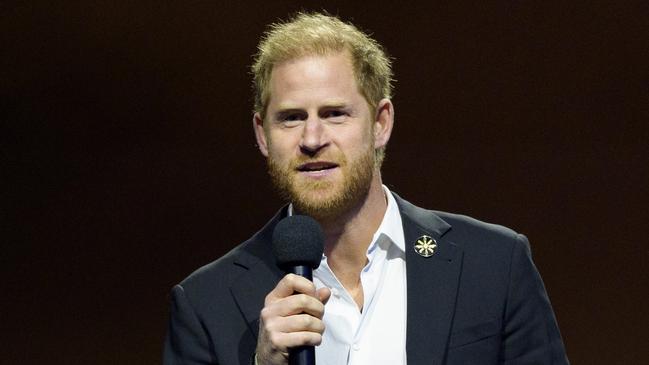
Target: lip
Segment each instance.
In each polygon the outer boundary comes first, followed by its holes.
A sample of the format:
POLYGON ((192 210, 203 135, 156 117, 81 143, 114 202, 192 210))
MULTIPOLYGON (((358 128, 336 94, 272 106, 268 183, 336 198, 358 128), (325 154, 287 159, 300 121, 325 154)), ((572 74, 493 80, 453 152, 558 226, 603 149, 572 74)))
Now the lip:
POLYGON ((311 177, 322 177, 330 175, 338 169, 339 165, 333 162, 325 161, 313 161, 315 162, 310 162, 299 165, 296 169, 299 174, 311 177))

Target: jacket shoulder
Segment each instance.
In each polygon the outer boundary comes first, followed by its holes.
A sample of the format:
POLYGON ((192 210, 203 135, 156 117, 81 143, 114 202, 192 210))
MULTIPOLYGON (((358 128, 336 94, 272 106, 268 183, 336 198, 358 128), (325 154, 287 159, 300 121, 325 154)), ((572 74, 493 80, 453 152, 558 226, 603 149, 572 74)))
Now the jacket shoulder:
POLYGON ((189 295, 206 291, 219 292, 222 290, 227 290, 231 285, 237 281, 240 276, 246 273, 252 268, 263 266, 267 267, 271 271, 276 270, 275 265, 272 259, 271 239, 273 230, 281 216, 281 211, 259 231, 247 240, 235 247, 231 250, 221 257, 197 269, 180 282, 179 286, 182 286, 189 295))
POLYGON ((251 245, 251 239, 240 244, 221 257, 195 270, 179 283, 187 291, 191 291, 192 288, 199 287, 203 287, 206 285, 214 286, 215 285, 220 286, 229 284, 234 280, 243 269, 235 263, 241 255, 245 255, 246 246, 251 245))
POLYGON ((468 216, 460 214, 438 211, 431 211, 435 214, 448 223, 451 227, 449 234, 457 236, 471 236, 480 235, 485 241, 500 240, 517 240, 523 235, 510 228, 498 224, 490 223, 468 216))
POLYGON ((445 237, 462 248, 468 257, 475 256, 480 257, 482 262, 488 262, 506 264, 510 261, 515 251, 522 251, 529 255, 531 254, 529 243, 527 237, 507 227, 497 224, 489 223, 464 215, 437 211, 436 214, 452 226, 445 237))
POLYGON ((489 223, 464 215, 435 210, 429 210, 415 205, 393 193, 400 207, 402 218, 405 217, 404 223, 417 225, 424 231, 429 231, 444 241, 448 241, 462 249, 465 254, 473 254, 482 255, 486 259, 493 259, 497 256, 499 261, 505 260, 505 256, 511 255, 512 251, 517 248, 529 251, 529 245, 526 237, 509 228, 496 224, 489 223))

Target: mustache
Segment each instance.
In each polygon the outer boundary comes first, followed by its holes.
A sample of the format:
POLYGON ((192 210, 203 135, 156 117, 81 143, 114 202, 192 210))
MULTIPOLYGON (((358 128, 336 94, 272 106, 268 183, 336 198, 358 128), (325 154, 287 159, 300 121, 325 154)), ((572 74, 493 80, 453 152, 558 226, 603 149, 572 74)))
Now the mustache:
POLYGON ((334 164, 340 166, 346 165, 347 161, 346 157, 342 154, 337 154, 335 155, 328 155, 309 157, 311 156, 301 156, 296 158, 289 161, 289 168, 293 170, 297 168, 306 164, 325 163, 330 164, 334 164))

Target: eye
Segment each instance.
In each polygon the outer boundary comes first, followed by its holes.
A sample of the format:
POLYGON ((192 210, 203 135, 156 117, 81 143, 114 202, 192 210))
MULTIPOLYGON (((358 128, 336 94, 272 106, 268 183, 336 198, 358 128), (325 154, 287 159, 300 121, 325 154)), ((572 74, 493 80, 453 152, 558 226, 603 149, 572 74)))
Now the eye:
POLYGON ((283 121, 297 121, 302 119, 301 115, 300 115, 296 113, 291 113, 293 114, 288 114, 283 117, 283 121))
POLYGON ((300 122, 305 121, 307 117, 306 113, 299 112, 295 112, 291 111, 291 112, 282 113, 278 116, 277 121, 285 127, 292 127, 297 126, 300 122))
POLYGON ((348 114, 345 110, 339 109, 330 109, 323 112, 321 117, 328 120, 342 122, 344 119, 348 114))

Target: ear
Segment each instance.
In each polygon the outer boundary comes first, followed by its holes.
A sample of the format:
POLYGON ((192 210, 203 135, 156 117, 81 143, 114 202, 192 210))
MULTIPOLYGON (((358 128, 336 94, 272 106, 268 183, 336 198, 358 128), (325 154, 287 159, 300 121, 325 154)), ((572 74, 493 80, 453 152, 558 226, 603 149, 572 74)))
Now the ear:
POLYGON ((380 100, 376 110, 376 114, 374 122, 374 133, 375 143, 374 147, 377 148, 385 147, 390 139, 394 121, 394 108, 392 103, 388 98, 380 100))
POLYGON ((266 157, 268 157, 268 148, 266 136, 264 129, 263 123, 264 123, 262 118, 259 113, 255 113, 253 117, 253 127, 258 147, 261 153, 266 157))

